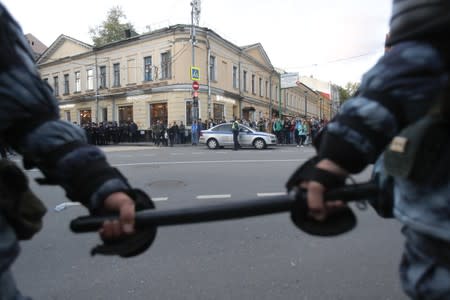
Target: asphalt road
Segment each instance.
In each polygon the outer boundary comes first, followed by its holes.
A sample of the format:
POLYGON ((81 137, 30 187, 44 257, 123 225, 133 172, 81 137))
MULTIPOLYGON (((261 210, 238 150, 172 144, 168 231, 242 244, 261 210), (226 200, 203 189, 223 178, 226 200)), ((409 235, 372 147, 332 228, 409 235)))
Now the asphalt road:
MULTIPOLYGON (((160 227, 154 243, 146 253, 130 259, 111 257, 90 256, 89 251, 99 240, 96 234, 72 234, 68 228, 70 220, 87 212, 79 205, 56 213, 53 208, 66 200, 63 189, 33 184, 33 188, 46 204, 49 210, 45 218, 45 229, 32 240, 22 243, 22 254, 12 269, 22 291, 36 299, 289 299, 406 299, 401 290, 397 272, 403 240, 398 222, 379 218, 371 208, 361 211, 352 206, 358 216, 358 227, 350 232, 335 238, 322 238, 310 236, 297 229, 291 222, 287 213, 236 220, 187 225, 160 227)), ((155 201, 158 210, 253 199, 284 192, 284 184, 292 172, 314 152, 311 148, 279 147, 261 151, 246 149, 235 151, 224 149, 212 151, 200 146, 167 148, 113 146, 103 148, 112 163, 128 177, 131 184, 148 192, 155 201)), ((366 170, 356 178, 363 181, 368 178, 371 170, 366 170)), ((39 177, 39 171, 30 170, 30 177, 39 177)))

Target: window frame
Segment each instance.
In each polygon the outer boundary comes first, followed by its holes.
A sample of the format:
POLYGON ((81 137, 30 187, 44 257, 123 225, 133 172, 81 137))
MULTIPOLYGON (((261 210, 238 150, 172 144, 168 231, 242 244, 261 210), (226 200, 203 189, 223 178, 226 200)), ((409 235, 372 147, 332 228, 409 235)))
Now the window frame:
POLYGON ((146 56, 143 58, 144 68, 144 81, 153 81, 152 66, 153 62, 152 61, 152 56, 146 56), (150 61, 148 64, 148 60, 150 61))
POLYGON ((172 64, 171 59, 172 61, 171 53, 170 51, 166 51, 161 53, 161 75, 160 79, 164 80, 165 79, 171 79, 172 77, 171 71, 172 64))
POLYGON ((53 90, 54 96, 59 96, 59 77, 57 76, 53 76, 53 90))
POLYGON ((245 70, 243 70, 243 91, 248 92, 247 87, 247 73, 249 73, 245 70))
POLYGON ((114 63, 113 66, 113 87, 120 87, 120 63, 114 63))
POLYGON ((81 72, 79 71, 75 71, 74 75, 75 87, 75 91, 76 93, 80 93, 81 91, 81 72))
POLYGON ((210 61, 209 72, 210 80, 213 81, 217 81, 217 63, 216 56, 210 55, 210 61))
POLYGON ((104 65, 99 67, 100 79, 100 84, 99 88, 107 88, 107 73, 106 66, 104 65))
POLYGON ((64 79, 64 95, 66 95, 70 94, 70 76, 69 74, 65 74, 63 75, 64 79))
POLYGON ((87 69, 86 72, 87 86, 87 90, 90 91, 94 90, 94 69, 90 68, 92 69, 87 69))
POLYGON ((234 89, 238 89, 238 67, 234 65, 233 64, 232 73, 232 81, 233 87, 234 89))
POLYGON ((251 76, 251 84, 252 94, 256 94, 256 90, 255 86, 256 82, 255 83, 256 76, 257 75, 253 74, 251 76))

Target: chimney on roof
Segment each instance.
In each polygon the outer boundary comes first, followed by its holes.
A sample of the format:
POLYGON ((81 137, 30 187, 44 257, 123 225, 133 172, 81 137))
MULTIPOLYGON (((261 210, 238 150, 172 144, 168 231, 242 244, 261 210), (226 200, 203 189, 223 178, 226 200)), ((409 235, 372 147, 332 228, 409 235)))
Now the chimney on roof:
POLYGON ((125 32, 125 38, 130 38, 131 36, 131 29, 125 29, 124 34, 125 32))

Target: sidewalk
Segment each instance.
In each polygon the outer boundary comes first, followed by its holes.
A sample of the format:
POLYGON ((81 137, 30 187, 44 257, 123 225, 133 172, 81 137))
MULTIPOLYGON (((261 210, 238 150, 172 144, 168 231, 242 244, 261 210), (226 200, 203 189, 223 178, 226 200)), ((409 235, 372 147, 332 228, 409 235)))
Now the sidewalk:
MULTIPOLYGON (((113 144, 105 145, 100 145, 101 147, 120 146, 137 146, 156 147, 160 147, 155 145, 153 142, 138 142, 132 143, 128 142, 124 142, 124 143, 113 144)), ((174 147, 208 147, 205 145, 199 144, 196 146, 189 144, 185 143, 187 144, 174 144, 172 148, 174 147)), ((294 144, 275 144, 277 145, 271 147, 295 147, 298 145, 294 144)), ((162 147, 167 148, 171 148, 170 146, 159 146, 162 147)), ((311 144, 310 144, 309 144, 305 146, 310 148, 311 144)))

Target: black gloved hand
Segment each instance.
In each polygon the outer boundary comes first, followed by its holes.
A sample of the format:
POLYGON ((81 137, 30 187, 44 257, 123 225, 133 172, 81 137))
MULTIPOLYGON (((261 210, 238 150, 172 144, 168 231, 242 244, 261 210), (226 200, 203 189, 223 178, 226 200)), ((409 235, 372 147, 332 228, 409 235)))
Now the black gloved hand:
MULTIPOLYGON (((156 236, 156 227, 148 226, 144 228, 136 228, 133 234, 117 239, 111 240, 103 239, 104 243, 93 248, 91 252, 92 255, 98 254, 107 255, 118 255, 125 258, 139 255, 147 250, 153 242, 156 236)), ((135 202, 136 211, 150 209, 154 209, 155 207, 149 196, 141 190, 137 189, 133 189, 129 195, 135 202)))
POLYGON ((306 196, 307 190, 300 188, 300 183, 308 181, 316 181, 325 186, 327 190, 339 187, 344 186, 346 177, 338 175, 316 167, 320 159, 316 156, 307 161, 296 170, 291 176, 286 184, 288 192, 296 192, 296 201, 291 212, 291 219, 296 226, 303 231, 310 234, 320 236, 332 236, 344 233, 352 229, 356 226, 356 217, 350 208, 346 206, 338 209, 331 214, 323 221, 319 221, 313 218, 308 214, 309 210, 306 196))

